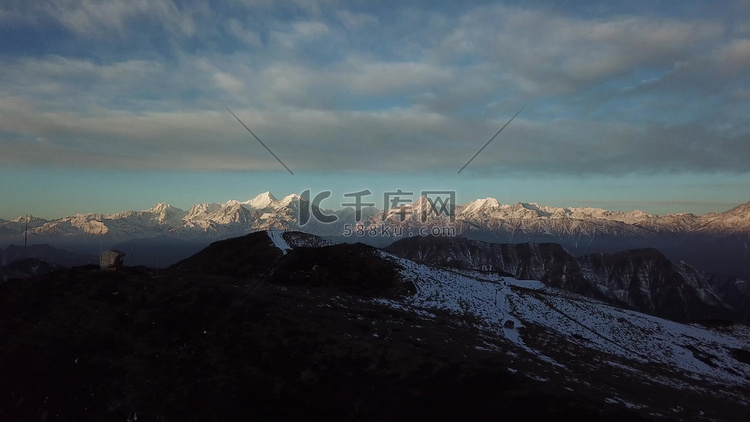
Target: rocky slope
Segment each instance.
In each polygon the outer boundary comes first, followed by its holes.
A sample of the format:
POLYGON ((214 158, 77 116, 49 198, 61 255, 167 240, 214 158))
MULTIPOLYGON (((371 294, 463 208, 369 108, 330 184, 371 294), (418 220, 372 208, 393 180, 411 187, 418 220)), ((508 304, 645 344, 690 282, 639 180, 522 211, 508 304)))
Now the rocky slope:
POLYGON ((673 263, 657 250, 651 249, 630 250, 612 254, 598 254, 575 257, 558 244, 495 244, 461 238, 435 237, 413 237, 396 242, 384 250, 416 262, 443 267, 469 269, 507 274, 519 279, 539 280, 549 286, 557 287, 657 316, 680 321, 695 321, 713 319, 730 319, 743 321, 747 318, 740 314, 750 312, 750 308, 731 308, 714 290, 712 285, 700 274, 685 263, 673 263))

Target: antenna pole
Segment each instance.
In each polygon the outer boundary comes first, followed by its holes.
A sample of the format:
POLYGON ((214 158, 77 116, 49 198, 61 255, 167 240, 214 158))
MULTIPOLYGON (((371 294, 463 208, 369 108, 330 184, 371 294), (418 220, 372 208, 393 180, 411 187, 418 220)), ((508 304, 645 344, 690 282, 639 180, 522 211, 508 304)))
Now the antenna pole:
POLYGON ((27 258, 28 256, 28 249, 27 251, 28 243, 28 226, 29 216, 30 215, 26 214, 25 222, 24 241, 24 252, 26 256, 27 258))

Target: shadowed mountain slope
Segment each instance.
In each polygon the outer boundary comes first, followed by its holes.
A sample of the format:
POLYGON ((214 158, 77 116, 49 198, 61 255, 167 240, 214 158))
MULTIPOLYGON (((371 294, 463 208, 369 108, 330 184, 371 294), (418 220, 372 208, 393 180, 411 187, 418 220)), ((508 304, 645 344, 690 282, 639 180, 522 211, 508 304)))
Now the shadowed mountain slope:
POLYGON ((697 321, 713 319, 747 320, 746 316, 732 310, 714 291, 711 285, 694 269, 683 263, 674 264, 656 249, 639 249, 610 254, 595 254, 576 258, 558 244, 495 244, 461 238, 437 237, 412 237, 395 242, 384 250, 414 261, 431 265, 489 271, 507 274, 518 279, 539 280, 549 286, 562 288, 577 293, 654 315, 679 321, 697 321))

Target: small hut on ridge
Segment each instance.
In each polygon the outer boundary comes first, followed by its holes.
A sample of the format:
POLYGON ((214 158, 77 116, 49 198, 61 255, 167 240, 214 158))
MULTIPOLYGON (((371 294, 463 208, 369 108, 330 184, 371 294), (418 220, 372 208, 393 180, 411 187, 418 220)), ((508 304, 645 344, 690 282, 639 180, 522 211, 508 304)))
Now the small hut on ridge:
POLYGON ((124 264, 123 258, 127 253, 117 250, 107 250, 100 253, 100 266, 102 270, 116 271, 122 268, 124 264))

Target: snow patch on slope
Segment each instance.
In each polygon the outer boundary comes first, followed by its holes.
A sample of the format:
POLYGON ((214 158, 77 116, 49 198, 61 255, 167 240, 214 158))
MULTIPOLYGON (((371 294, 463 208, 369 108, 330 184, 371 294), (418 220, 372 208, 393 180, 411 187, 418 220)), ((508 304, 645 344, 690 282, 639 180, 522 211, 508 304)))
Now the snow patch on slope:
POLYGON ((521 348, 556 366, 565 367, 547 356, 530 348, 524 343, 517 330, 524 325, 512 312, 512 305, 509 300, 510 289, 504 280, 478 279, 458 273, 424 265, 383 252, 384 258, 394 261, 403 268, 402 275, 408 280, 412 281, 417 289, 417 293, 410 299, 407 305, 384 299, 378 301, 400 308, 420 308, 425 311, 439 309, 462 315, 478 316, 484 328, 497 334, 501 334, 521 348))
MULTIPOLYGON (((693 378, 725 385, 749 386, 750 365, 738 361, 731 350, 746 349, 750 328, 742 326, 721 330, 711 330, 695 324, 684 324, 612 306, 599 301, 537 283, 507 278, 485 277, 427 266, 383 252, 383 257, 397 263, 402 269, 402 276, 416 286, 417 293, 400 301, 380 299, 383 304, 426 314, 441 310, 460 316, 476 317, 478 327, 503 336, 515 344, 547 361, 560 366, 554 360, 531 348, 523 339, 524 331, 517 329, 527 326, 538 326, 561 335, 580 346, 624 358, 634 363, 666 365, 693 378)), ((675 384, 676 380, 663 379, 658 382, 675 384)))
POLYGON ((290 250, 292 249, 290 245, 286 242, 283 237, 284 231, 273 230, 269 230, 267 233, 269 237, 275 246, 281 250, 284 255, 290 250))

